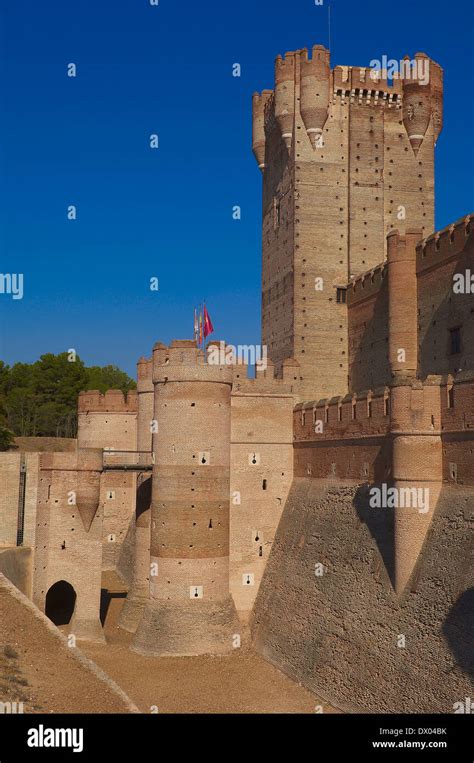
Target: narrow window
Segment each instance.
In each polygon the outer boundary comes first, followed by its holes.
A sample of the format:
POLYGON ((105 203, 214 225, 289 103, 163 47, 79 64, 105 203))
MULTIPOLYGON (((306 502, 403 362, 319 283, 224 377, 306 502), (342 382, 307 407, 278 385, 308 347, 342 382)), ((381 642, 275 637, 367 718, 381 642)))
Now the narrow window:
POLYGON ((336 290, 336 302, 340 304, 345 304, 346 302, 347 290, 346 288, 338 287, 336 290))
POLYGON ((449 354, 452 355, 459 354, 461 351, 461 327, 457 327, 450 330, 450 349, 449 354))
POLYGON ((369 400, 367 406, 367 414, 370 419, 372 416, 372 402, 373 401, 369 400))
POLYGON ((262 484, 262 489, 265 490, 267 489, 267 480, 265 479, 263 479, 262 484))

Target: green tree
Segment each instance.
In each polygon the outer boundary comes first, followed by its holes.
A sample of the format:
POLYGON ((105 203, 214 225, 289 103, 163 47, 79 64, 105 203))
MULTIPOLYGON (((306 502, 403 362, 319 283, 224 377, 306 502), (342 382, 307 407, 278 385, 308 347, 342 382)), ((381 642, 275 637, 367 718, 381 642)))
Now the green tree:
POLYGON ((124 372, 115 365, 110 365, 103 367, 94 366, 86 369, 87 377, 87 384, 86 389, 90 390, 93 389, 101 391, 103 393, 109 389, 119 389, 124 393, 136 388, 136 382, 132 379, 124 372))
MULTIPOLYGON (((49 353, 45 354, 32 364, 16 363, 10 368, 0 361, 0 411, 3 411, 3 420, 0 412, 0 426, 18 436, 76 437, 77 428, 77 400, 80 390, 97 389, 104 392, 108 389, 121 389, 124 393, 136 387, 134 380, 116 366, 94 367, 87 368, 82 360, 77 356, 72 362, 67 352, 56 355, 49 353)), ((0 440, 6 442, 8 438, 5 433, 0 440)))
MULTIPOLYGON (((13 443, 14 439, 14 434, 8 427, 6 413, 4 406, 4 398, 1 389, 1 380, 2 370, 0 366, 0 451, 7 451, 13 443)), ((4 364, 0 362, 1 366, 4 364)))

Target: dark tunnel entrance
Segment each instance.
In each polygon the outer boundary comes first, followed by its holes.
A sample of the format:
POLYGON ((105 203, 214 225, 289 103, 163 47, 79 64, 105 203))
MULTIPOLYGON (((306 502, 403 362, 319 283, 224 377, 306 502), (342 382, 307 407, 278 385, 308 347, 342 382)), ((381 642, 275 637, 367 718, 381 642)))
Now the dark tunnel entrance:
POLYGON ((69 623, 74 611, 76 600, 76 593, 72 585, 66 581, 60 580, 51 586, 47 593, 46 598, 45 613, 50 620, 56 625, 63 625, 69 623))

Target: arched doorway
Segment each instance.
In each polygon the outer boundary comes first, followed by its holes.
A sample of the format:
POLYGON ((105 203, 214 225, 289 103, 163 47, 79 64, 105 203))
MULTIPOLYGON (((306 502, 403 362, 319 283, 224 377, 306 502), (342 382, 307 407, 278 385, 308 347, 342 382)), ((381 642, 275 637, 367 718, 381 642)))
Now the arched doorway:
POLYGON ((75 608, 76 598, 76 593, 72 585, 66 581, 60 580, 51 586, 48 591, 46 596, 45 613, 50 620, 56 625, 63 625, 69 623, 75 608))

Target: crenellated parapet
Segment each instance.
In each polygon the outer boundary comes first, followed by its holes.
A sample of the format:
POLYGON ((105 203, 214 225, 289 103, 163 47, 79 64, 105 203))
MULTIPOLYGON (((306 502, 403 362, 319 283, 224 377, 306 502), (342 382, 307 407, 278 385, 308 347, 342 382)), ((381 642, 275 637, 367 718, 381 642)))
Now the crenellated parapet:
POLYGON ((111 389, 102 394, 99 390, 84 391, 79 393, 78 400, 78 413, 136 413, 138 409, 137 390, 130 390, 125 396, 121 390, 111 389))
POLYGON ((309 60, 307 49, 300 51, 300 108, 301 116, 311 143, 315 147, 326 123, 328 116, 331 84, 330 59, 330 52, 323 45, 314 45, 312 51, 312 56, 309 60))
POLYGON ((282 139, 289 150, 292 145, 295 129, 295 119, 301 116, 309 140, 314 150, 320 147, 319 141, 333 106, 336 102, 402 110, 403 123, 415 156, 418 152, 431 122, 435 142, 442 128, 443 116, 443 70, 439 65, 423 53, 416 53, 412 60, 408 55, 398 62, 387 62, 386 66, 397 64, 394 71, 388 68, 337 65, 331 71, 329 50, 322 45, 314 45, 310 57, 306 48, 288 52, 283 56, 279 55, 275 62, 275 89, 253 94, 253 150, 261 170, 265 168, 265 134, 277 122, 282 139))
POLYGON ((291 146, 294 127, 295 99, 296 57, 297 54, 293 51, 289 51, 284 56, 278 55, 275 61, 275 80, 274 103, 274 110, 275 118, 278 124, 282 138, 288 148, 291 146))
POLYGON ((103 394, 96 390, 81 392, 78 399, 78 444, 80 448, 98 448, 128 451, 137 450, 138 390, 131 390, 125 397, 122 391, 113 389, 103 394))
POLYGON ((388 434, 390 422, 390 391, 388 387, 384 387, 373 390, 368 390, 359 394, 351 393, 344 396, 338 396, 326 399, 299 403, 294 407, 294 442, 324 441, 365 438, 388 434))
POLYGON ((435 267, 442 262, 458 256, 462 254, 468 242, 473 240, 473 225, 474 213, 470 213, 441 230, 436 232, 419 242, 416 248, 417 264, 417 272, 419 272, 435 267))
POLYGON ((342 102, 348 102, 392 108, 401 108, 403 90, 401 81, 396 77, 389 83, 386 70, 378 71, 369 67, 347 66, 336 66, 332 73, 332 95, 334 100, 340 98, 342 102))
POLYGON ((249 365, 244 362, 240 362, 233 365, 233 394, 241 393, 264 394, 296 394, 298 386, 300 367, 298 362, 292 358, 286 358, 282 364, 281 371, 278 372, 273 363, 270 359, 266 359, 264 363, 256 366, 256 376, 249 379, 248 375, 249 365))
POLYGON ((141 357, 137 363, 137 393, 153 391, 153 358, 149 358, 141 357))
POLYGON ((362 301, 372 297, 384 286, 388 272, 387 263, 383 262, 370 270, 363 273, 352 279, 347 286, 347 304, 350 306, 360 303, 362 301))

